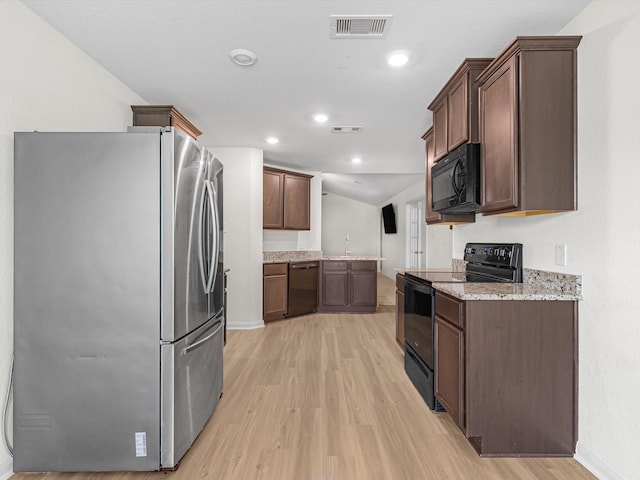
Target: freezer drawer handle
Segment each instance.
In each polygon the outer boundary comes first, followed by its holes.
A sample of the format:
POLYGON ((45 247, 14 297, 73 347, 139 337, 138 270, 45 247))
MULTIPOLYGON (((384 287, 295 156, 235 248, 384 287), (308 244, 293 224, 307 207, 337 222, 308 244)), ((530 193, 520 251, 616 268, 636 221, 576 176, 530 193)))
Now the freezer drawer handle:
POLYGON ((182 355, 186 355, 187 354, 191 351, 197 348, 209 340, 213 337, 220 331, 223 326, 223 322, 221 321, 220 320, 220 325, 210 334, 204 338, 201 339, 193 344, 186 347, 182 350, 182 355))

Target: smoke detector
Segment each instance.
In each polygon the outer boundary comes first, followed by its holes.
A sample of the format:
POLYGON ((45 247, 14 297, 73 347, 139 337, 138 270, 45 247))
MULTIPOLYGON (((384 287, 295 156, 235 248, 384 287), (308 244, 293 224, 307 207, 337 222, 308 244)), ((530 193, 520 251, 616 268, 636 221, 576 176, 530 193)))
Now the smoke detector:
POLYGON ((391 23, 392 15, 330 15, 330 37, 339 39, 344 38, 385 38, 391 23))

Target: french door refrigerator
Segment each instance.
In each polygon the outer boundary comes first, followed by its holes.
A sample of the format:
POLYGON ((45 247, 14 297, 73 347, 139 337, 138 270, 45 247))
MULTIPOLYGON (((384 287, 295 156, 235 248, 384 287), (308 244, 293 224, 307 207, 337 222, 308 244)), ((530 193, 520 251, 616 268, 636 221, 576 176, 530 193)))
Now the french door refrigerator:
POLYGON ((134 127, 125 133, 15 133, 14 347, 15 351, 14 398, 14 471, 142 471, 175 468, 212 413, 222 393, 223 304, 222 191, 222 165, 211 153, 174 128, 134 127))

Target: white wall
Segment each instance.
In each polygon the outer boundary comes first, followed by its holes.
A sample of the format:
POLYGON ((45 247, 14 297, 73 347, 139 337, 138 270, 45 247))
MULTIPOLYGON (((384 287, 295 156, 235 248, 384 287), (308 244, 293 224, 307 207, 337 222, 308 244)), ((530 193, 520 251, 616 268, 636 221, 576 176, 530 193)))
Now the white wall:
MULTIPOLYGON (((3 402, 5 397, 12 349, 13 321, 13 131, 124 131, 132 121, 131 104, 146 104, 146 102, 45 23, 17 0, 2 0, 0 4, 0 111, 0 394, 3 402)), ((0 442, 0 479, 11 471, 11 460, 3 442, 0 442)))
MULTIPOLYGON (((446 225, 431 225, 427 227, 427 268, 452 268, 453 230, 446 225)), ((453 228, 457 228, 455 225, 453 228)))
POLYGON ((378 208, 381 209, 383 205, 392 204, 394 208, 396 218, 397 234, 385 234, 382 229, 380 247, 380 255, 385 259, 381 263, 381 270, 384 275, 395 280, 396 273, 394 269, 406 266, 406 205, 424 195, 424 177, 419 182, 414 185, 409 187, 381 204, 378 208))
POLYGON ((345 236, 349 234, 349 248, 353 255, 379 255, 380 247, 380 212, 378 208, 372 205, 331 193, 322 196, 322 248, 325 255, 345 255, 345 236))
MULTIPOLYGON (((262 247, 263 251, 292 251, 301 250, 320 251, 322 248, 322 219, 323 215, 322 210, 322 172, 312 172, 289 169, 287 170, 313 175, 310 184, 310 231, 302 231, 268 230, 263 230, 263 242, 262 247)), ((275 165, 274 168, 282 168, 275 165)), ((260 204, 262 209, 262 198, 260 204)))
POLYGON ((240 329, 255 328, 265 326, 262 317, 262 266, 263 260, 262 251, 263 233, 262 228, 263 154, 262 150, 251 148, 232 148, 208 147, 224 165, 223 221, 224 237, 224 267, 230 269, 228 276, 227 320, 229 329, 240 329))
POLYGON ((640 65, 637 61, 640 42, 640 2, 594 1, 560 33, 584 35, 578 50, 578 177, 579 209, 575 212, 521 218, 513 217, 498 218, 477 216, 477 224, 454 228, 454 256, 460 259, 466 241, 499 241, 524 243, 524 267, 579 274, 583 276, 584 299, 579 305, 579 437, 576 458, 603 479, 639 479, 640 475, 640 331, 638 319, 638 276, 640 261, 632 250, 640 235, 640 216, 636 200, 640 170, 638 143, 640 128, 640 92, 636 86, 640 73, 640 65), (568 265, 564 267, 553 264, 555 243, 566 243, 568 247, 568 265))

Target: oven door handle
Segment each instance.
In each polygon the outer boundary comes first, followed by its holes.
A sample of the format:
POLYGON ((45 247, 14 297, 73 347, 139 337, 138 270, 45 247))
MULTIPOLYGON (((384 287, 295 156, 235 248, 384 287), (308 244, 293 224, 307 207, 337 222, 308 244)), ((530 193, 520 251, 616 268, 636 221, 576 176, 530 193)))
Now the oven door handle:
POLYGON ((433 295, 433 289, 431 286, 414 281, 410 279, 405 276, 405 290, 408 284, 409 285, 410 285, 413 290, 429 295, 433 295))

